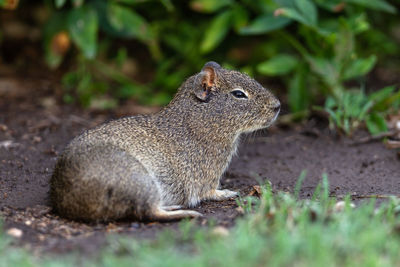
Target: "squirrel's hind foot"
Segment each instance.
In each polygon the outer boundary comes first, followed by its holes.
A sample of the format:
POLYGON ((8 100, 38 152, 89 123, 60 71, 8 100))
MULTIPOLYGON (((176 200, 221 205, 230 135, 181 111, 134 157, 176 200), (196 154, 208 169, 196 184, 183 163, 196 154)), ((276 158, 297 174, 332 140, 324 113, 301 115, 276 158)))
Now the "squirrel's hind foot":
POLYGON ((176 208, 181 208, 181 207, 177 205, 175 206, 168 206, 159 208, 154 211, 150 219, 156 221, 169 221, 180 220, 186 218, 193 218, 202 217, 204 216, 200 213, 196 211, 190 210, 180 210, 176 208))

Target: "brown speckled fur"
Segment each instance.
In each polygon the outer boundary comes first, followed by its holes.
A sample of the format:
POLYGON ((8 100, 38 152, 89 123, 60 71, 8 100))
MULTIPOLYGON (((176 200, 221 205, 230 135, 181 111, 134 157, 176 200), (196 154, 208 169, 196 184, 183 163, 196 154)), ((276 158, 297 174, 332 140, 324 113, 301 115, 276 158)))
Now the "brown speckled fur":
POLYGON ((140 220, 157 220, 161 221, 200 216, 197 212, 180 208, 196 206, 201 200, 209 199, 220 200, 237 196, 236 192, 218 189, 220 179, 236 150, 240 134, 266 127, 272 123, 279 111, 279 102, 270 92, 248 76, 239 72, 224 69, 214 62, 208 62, 200 73, 187 79, 179 89, 171 103, 159 112, 152 115, 142 115, 123 118, 98 126, 73 139, 59 158, 52 177, 50 195, 52 205, 59 214, 68 218, 89 221, 105 221, 129 218, 140 220), (230 92, 237 88, 246 92, 248 99, 234 97, 230 92))

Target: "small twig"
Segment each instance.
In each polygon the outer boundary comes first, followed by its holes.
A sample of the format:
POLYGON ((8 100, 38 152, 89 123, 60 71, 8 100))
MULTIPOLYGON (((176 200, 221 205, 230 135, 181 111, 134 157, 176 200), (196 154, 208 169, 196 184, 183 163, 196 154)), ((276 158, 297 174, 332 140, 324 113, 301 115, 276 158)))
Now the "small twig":
POLYGON ((387 148, 392 149, 400 148, 400 140, 387 140, 387 142, 385 144, 387 148))
MULTIPOLYGON (((375 198, 384 199, 388 199, 393 197, 400 198, 400 196, 394 195, 381 195, 377 194, 373 195, 366 195, 350 194, 350 197, 353 198, 359 199, 368 198, 375 198)), ((345 197, 345 195, 330 195, 330 197, 335 197, 339 199, 344 199, 345 197)))
POLYGON ((70 120, 75 123, 80 124, 84 126, 86 126, 90 125, 90 121, 82 117, 81 117, 71 114, 69 117, 70 120))
POLYGON ((355 141, 349 144, 350 146, 354 146, 362 144, 364 144, 376 141, 380 141, 382 138, 387 137, 391 137, 395 136, 398 132, 393 130, 391 131, 386 132, 371 136, 368 136, 355 141))
POLYGON ((355 198, 375 198, 386 199, 394 197, 399 198, 399 196, 393 195, 353 195, 350 197, 355 198))

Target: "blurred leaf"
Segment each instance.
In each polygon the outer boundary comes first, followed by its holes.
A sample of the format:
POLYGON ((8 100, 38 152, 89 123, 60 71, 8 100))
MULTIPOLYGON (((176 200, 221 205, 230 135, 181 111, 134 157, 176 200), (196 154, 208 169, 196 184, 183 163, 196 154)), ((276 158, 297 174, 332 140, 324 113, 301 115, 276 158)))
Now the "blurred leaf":
POLYGON ((165 6, 168 11, 170 11, 170 12, 174 10, 174 6, 171 0, 160 0, 163 5, 165 6))
POLYGON ((128 57, 127 49, 124 47, 118 49, 117 54, 114 60, 118 68, 121 68, 126 61, 128 57))
MULTIPOLYGON (((115 0, 111 2, 115 2, 131 5, 139 4, 142 3, 151 1, 149 0, 117 0, 115 1, 115 0)), ((162 0, 160 0, 160 2, 165 2, 162 0)), ((110 2, 112 1, 108 1, 106 2, 110 2)))
POLYGON ((340 64, 340 65, 344 62, 346 62, 354 52, 354 35, 352 30, 346 22, 342 20, 340 24, 339 32, 338 33, 335 39, 334 47, 335 57, 336 64, 340 64))
POLYGON ((306 18, 295 9, 293 8, 282 8, 282 15, 289 18, 306 25, 310 25, 306 18))
POLYGON ((298 62, 298 60, 294 57, 288 54, 280 54, 268 60, 261 63, 257 66, 257 71, 262 74, 272 76, 286 74, 290 72, 290 71, 294 69, 298 62))
POLYGON ((74 99, 75 100, 73 96, 69 94, 64 94, 63 97, 63 101, 68 104, 70 104, 74 103, 74 99))
POLYGON ((131 83, 124 83, 121 87, 120 86, 116 92, 116 95, 118 98, 125 99, 132 97, 135 97, 140 98, 140 96, 146 93, 146 88, 143 86, 137 84, 131 83))
POLYGON ((355 4, 366 7, 371 9, 388 12, 389 13, 396 13, 396 9, 394 6, 383 0, 345 0, 345 2, 355 4))
POLYGON ((239 5, 237 5, 232 11, 232 19, 234 28, 236 32, 240 32, 241 29, 248 23, 248 19, 249 15, 247 10, 243 7, 239 5))
POLYGON ((44 39, 43 37, 43 42, 45 54, 45 60, 47 64, 50 68, 54 68, 58 67, 61 63, 64 57, 64 53, 59 53, 59 50, 55 49, 54 44, 54 39, 59 33, 63 32, 67 28, 66 21, 66 12, 62 11, 58 11, 53 14, 45 25, 43 31, 44 39))
MULTIPOLYGON (((295 1, 291 0, 275 0, 273 1, 263 1, 264 3, 273 2, 271 3, 275 2, 276 3, 278 7, 285 7, 294 8, 295 6, 295 1)), ((268 4, 271 5, 271 4, 272 3, 268 4)))
POLYGON ((67 90, 68 91, 75 87, 79 80, 79 77, 76 71, 70 71, 72 72, 68 72, 63 75, 62 80, 63 89, 67 90))
POLYGON ((365 13, 362 13, 358 15, 354 15, 350 17, 346 20, 349 25, 349 30, 350 28, 354 35, 357 34, 370 30, 370 25, 367 17, 365 13))
POLYGON ((159 106, 165 105, 169 103, 171 99, 171 95, 164 92, 160 92, 152 96, 152 98, 150 98, 148 104, 152 105, 159 106))
POLYGON ((340 0, 332 0, 328 1, 324 0, 314 0, 314 1, 316 4, 317 5, 323 9, 328 11, 338 13, 336 12, 340 12, 347 6, 340 0))
POLYGON ((332 109, 337 106, 337 104, 335 98, 334 98, 330 96, 328 96, 325 101, 325 107, 331 109, 332 109))
POLYGON ((310 0, 297 0, 295 1, 294 1, 298 9, 301 13, 304 18, 306 18, 306 19, 310 25, 316 25, 317 23, 317 9, 313 2, 310 0))
POLYGON ((107 7, 107 18, 109 23, 113 30, 115 35, 122 37, 135 37, 143 41, 147 41, 153 38, 153 35, 150 28, 148 24, 141 16, 136 13, 132 9, 113 3, 109 3, 107 7))
POLYGON ((66 0, 55 0, 55 4, 56 8, 60 8, 63 7, 66 2, 66 0))
POLYGON ((232 2, 232 0, 217 0, 219 1, 211 0, 194 0, 190 2, 190 5, 191 9, 198 12, 211 13, 215 12, 224 7, 231 4, 232 2))
POLYGON ((77 74, 79 75, 78 79, 79 79, 77 84, 76 87, 76 92, 79 98, 79 101, 83 107, 89 107, 91 100, 94 96, 95 95, 91 92, 91 88, 93 80, 91 75, 89 74, 85 75, 81 75, 77 74))
MULTIPOLYGON (((252 67, 249 65, 247 66, 243 66, 245 67, 240 68, 240 72, 245 73, 251 77, 255 76, 254 75, 254 72, 252 67)), ((223 67, 226 68, 227 68, 225 65, 224 63, 223 67)), ((232 68, 228 68, 229 69, 234 69, 234 67, 230 67, 232 68)))
POLYGON ((375 112, 370 114, 369 114, 366 119, 366 124, 369 131, 372 135, 375 135, 384 132, 388 131, 388 129, 384 118, 379 114, 375 112))
POLYGON ((398 89, 396 93, 392 94, 386 101, 388 106, 390 105, 394 110, 399 110, 400 102, 400 90, 398 89))
POLYGON ((359 121, 363 121, 364 120, 366 115, 370 110, 373 105, 373 102, 368 100, 367 96, 366 96, 362 90, 358 90, 354 91, 349 91, 344 94, 349 97, 348 98, 347 100, 344 104, 344 109, 346 116, 354 119, 359 121))
POLYGON ((375 102, 376 103, 383 101, 389 97, 394 91, 396 87, 394 86, 388 86, 375 92, 369 95, 369 99, 375 102))
POLYGON ((298 112, 304 110, 308 108, 311 102, 309 89, 306 85, 306 77, 309 73, 305 71, 304 65, 299 65, 295 74, 291 79, 289 84, 288 99, 289 105, 291 112, 298 112))
POLYGON ((293 7, 285 7, 280 9, 280 14, 281 14, 286 17, 290 18, 308 26, 316 27, 318 18, 317 14, 317 9, 313 2, 309 0, 296 0, 295 2, 294 0, 295 6, 293 7))
POLYGON ((118 106, 118 103, 116 99, 114 99, 107 97, 96 97, 90 100, 90 108, 93 109, 102 110, 114 108, 118 106))
POLYGON ((239 32, 243 35, 262 34, 267 33, 271 31, 283 28, 288 25, 291 21, 291 19, 279 16, 267 15, 262 15, 258 17, 249 25, 249 26, 241 28, 239 32))
POLYGON ((336 86, 339 81, 338 79, 339 75, 337 68, 337 66, 333 64, 333 62, 325 58, 319 57, 308 56, 306 57, 307 63, 308 61, 313 72, 319 75, 329 86, 333 88, 335 86, 336 86))
POLYGON ((380 90, 369 95, 369 99, 374 102, 373 110, 376 111, 385 112, 389 110, 390 108, 394 106, 394 103, 400 100, 400 90, 396 92, 394 92, 396 88, 395 86, 389 86, 380 90))
POLYGON ((343 81, 347 80, 367 74, 374 66, 375 64, 377 59, 375 55, 371 55, 370 57, 362 59, 357 59, 352 61, 343 71, 343 81))
POLYGON ((230 11, 225 11, 214 18, 214 19, 206 30, 204 38, 200 46, 200 49, 201 53, 207 53, 209 52, 219 45, 220 42, 224 39, 228 32, 230 27, 231 22, 232 12, 230 11))
POLYGON ((85 6, 71 10, 68 17, 68 26, 70 35, 73 41, 82 51, 85 57, 92 60, 95 56, 97 51, 97 42, 98 24, 98 20, 96 12, 88 6, 85 6))
POLYGON ((17 0, 0 0, 0 7, 8 10, 14 10, 18 7, 19 1, 17 0))
POLYGON ((84 4, 84 0, 71 0, 74 7, 80 7, 84 4))
POLYGON ((62 55, 55 53, 50 49, 46 49, 45 60, 49 67, 53 69, 57 68, 61 63, 63 59, 63 55, 62 55))

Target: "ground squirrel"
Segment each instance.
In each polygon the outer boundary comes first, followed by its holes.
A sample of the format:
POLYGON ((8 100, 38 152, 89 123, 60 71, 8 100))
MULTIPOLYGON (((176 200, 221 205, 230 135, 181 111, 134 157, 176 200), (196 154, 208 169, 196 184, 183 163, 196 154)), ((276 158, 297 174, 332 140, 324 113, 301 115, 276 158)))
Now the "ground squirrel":
POLYGON ((237 196, 236 192, 228 190, 218 190, 220 179, 237 148, 239 134, 267 127, 276 119, 280 109, 280 102, 266 89, 250 77, 237 71, 224 69, 215 62, 207 62, 198 74, 187 79, 179 89, 172 101, 158 113, 121 118, 101 125, 85 132, 71 141, 58 159, 51 181, 50 197, 51 203, 56 212, 67 218, 88 221, 107 221, 125 218, 130 219, 164 221, 201 216, 198 212, 181 208, 197 206, 201 200, 221 200, 237 196))

